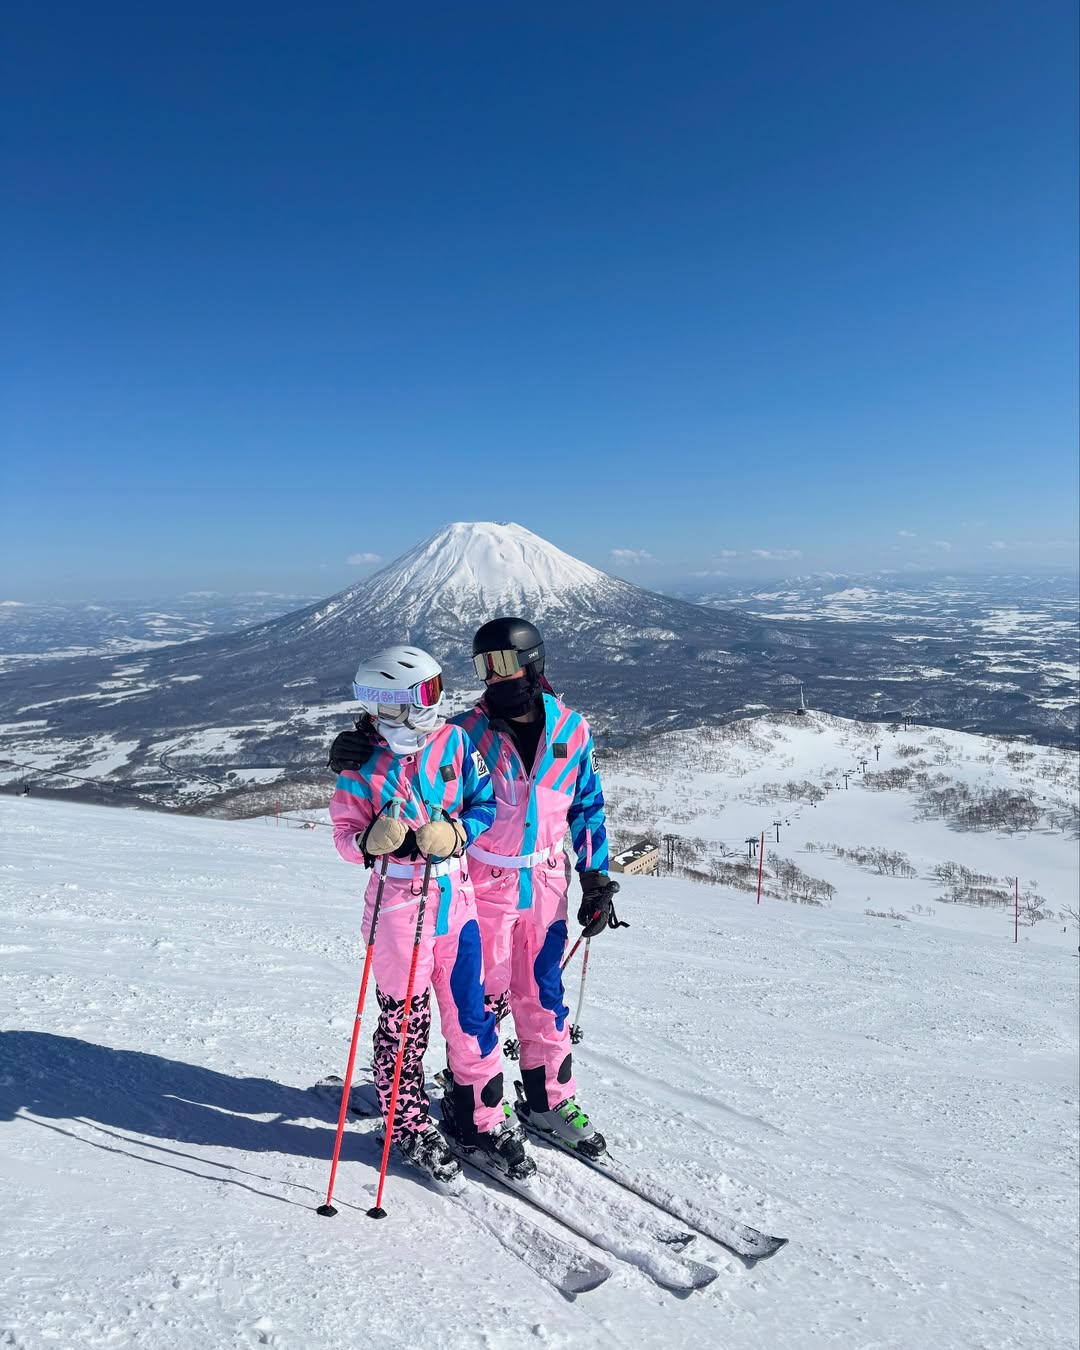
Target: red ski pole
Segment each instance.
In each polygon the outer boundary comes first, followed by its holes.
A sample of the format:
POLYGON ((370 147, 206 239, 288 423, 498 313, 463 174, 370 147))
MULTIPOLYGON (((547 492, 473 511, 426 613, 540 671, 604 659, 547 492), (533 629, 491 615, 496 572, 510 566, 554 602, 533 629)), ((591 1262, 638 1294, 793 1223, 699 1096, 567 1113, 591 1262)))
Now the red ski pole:
POLYGON ((583 934, 580 935, 568 954, 564 959, 560 967, 560 973, 564 972, 581 944, 583 940, 583 934))
MULTIPOLYGON (((355 1015, 353 1032, 342 1095, 326 1201, 316 1212, 323 1217, 334 1217, 338 1211, 331 1203, 348 1105, 363 1010, 373 955, 376 930, 382 901, 390 854, 384 854, 382 859, 357 1006, 355 1015)), ((400 813, 400 803, 396 801, 390 807, 391 816, 396 818, 400 813)))
POLYGON ((433 860, 428 856, 425 861, 423 880, 403 1012, 402 1024, 387 1113, 386 1130, 375 1205, 367 1211, 367 1216, 376 1219, 386 1217, 386 1212, 381 1206, 396 1113, 399 1087, 411 1010, 411 1004, 433 860))

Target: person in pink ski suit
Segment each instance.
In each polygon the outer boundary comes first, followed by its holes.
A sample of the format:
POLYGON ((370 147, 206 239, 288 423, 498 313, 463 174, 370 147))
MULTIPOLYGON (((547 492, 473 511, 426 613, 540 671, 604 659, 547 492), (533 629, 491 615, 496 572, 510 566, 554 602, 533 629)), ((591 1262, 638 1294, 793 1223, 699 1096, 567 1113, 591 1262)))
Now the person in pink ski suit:
MULTIPOLYGON (((511 1011, 518 1040, 525 1100, 518 1108, 525 1119, 583 1153, 600 1156, 605 1143, 576 1102, 569 1019, 559 968, 567 942, 569 863, 561 845, 569 826, 583 893, 578 918, 587 937, 618 924, 611 904, 618 886, 609 880, 604 804, 590 729, 583 716, 559 701, 543 678, 543 641, 533 625, 521 619, 497 619, 481 627, 473 641, 474 663, 488 690, 476 707, 454 718, 479 751, 490 774, 497 806, 494 825, 467 848, 483 943, 487 1000, 499 1019, 511 1011)), ((467 1116, 472 1093, 454 1077, 452 1110, 467 1116)))
POLYGON ((349 863, 375 868, 366 887, 363 934, 370 935, 381 866, 386 861, 386 876, 375 934, 373 964, 380 1014, 374 1038, 373 1073, 382 1112, 386 1116, 399 1043, 426 861, 433 860, 392 1139, 406 1158, 446 1181, 458 1170, 430 1117, 423 1065, 430 1029, 429 988, 435 989, 451 1072, 474 1093, 473 1126, 483 1146, 493 1153, 508 1148, 496 1021, 484 1001, 482 946, 474 897, 463 852, 493 822, 495 809, 487 767, 461 730, 441 717, 442 686, 438 662, 419 649, 402 646, 378 653, 358 669, 354 691, 366 711, 354 730, 340 734, 331 749, 330 763, 339 773, 329 808, 337 851, 349 863))

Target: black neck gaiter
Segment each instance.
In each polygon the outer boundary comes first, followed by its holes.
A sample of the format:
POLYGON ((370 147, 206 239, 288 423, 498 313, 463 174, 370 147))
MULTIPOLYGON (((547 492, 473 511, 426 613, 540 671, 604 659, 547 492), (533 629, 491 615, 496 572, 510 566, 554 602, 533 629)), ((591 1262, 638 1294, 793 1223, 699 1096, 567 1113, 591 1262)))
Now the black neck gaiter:
POLYGON ((496 682, 488 685, 485 692, 484 701, 491 716, 498 719, 506 719, 520 716, 528 712, 534 707, 539 707, 541 700, 540 690, 526 678, 496 682))

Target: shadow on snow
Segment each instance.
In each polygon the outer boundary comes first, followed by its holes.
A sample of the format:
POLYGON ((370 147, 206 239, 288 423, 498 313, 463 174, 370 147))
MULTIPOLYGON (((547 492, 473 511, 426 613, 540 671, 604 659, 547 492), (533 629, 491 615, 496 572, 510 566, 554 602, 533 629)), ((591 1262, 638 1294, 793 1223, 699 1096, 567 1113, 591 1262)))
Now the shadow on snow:
MULTIPOLYGON (((37 1031, 15 1030, 0 1033, 0 1120, 12 1120, 22 1112, 57 1121, 84 1121, 139 1135, 189 1144, 330 1160, 335 1136, 338 1103, 333 1094, 324 1095, 261 1078, 237 1077, 196 1065, 138 1051, 116 1049, 75 1038, 37 1031)), ((340 1158, 371 1161, 372 1140, 347 1128, 340 1158)))

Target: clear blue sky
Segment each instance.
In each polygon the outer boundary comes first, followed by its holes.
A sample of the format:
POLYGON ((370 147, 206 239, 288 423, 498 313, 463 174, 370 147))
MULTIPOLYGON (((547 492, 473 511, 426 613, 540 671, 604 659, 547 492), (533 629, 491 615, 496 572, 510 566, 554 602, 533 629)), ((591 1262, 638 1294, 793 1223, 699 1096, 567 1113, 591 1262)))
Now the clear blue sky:
POLYGON ((335 590, 398 553, 452 519, 515 519, 590 562, 635 577, 713 568, 738 573, 915 565, 1075 567, 1077 527, 1077 18, 1074 0, 805 3, 495 4, 11 3, 3 20, 3 505, 2 598, 131 594, 194 587, 335 590))

